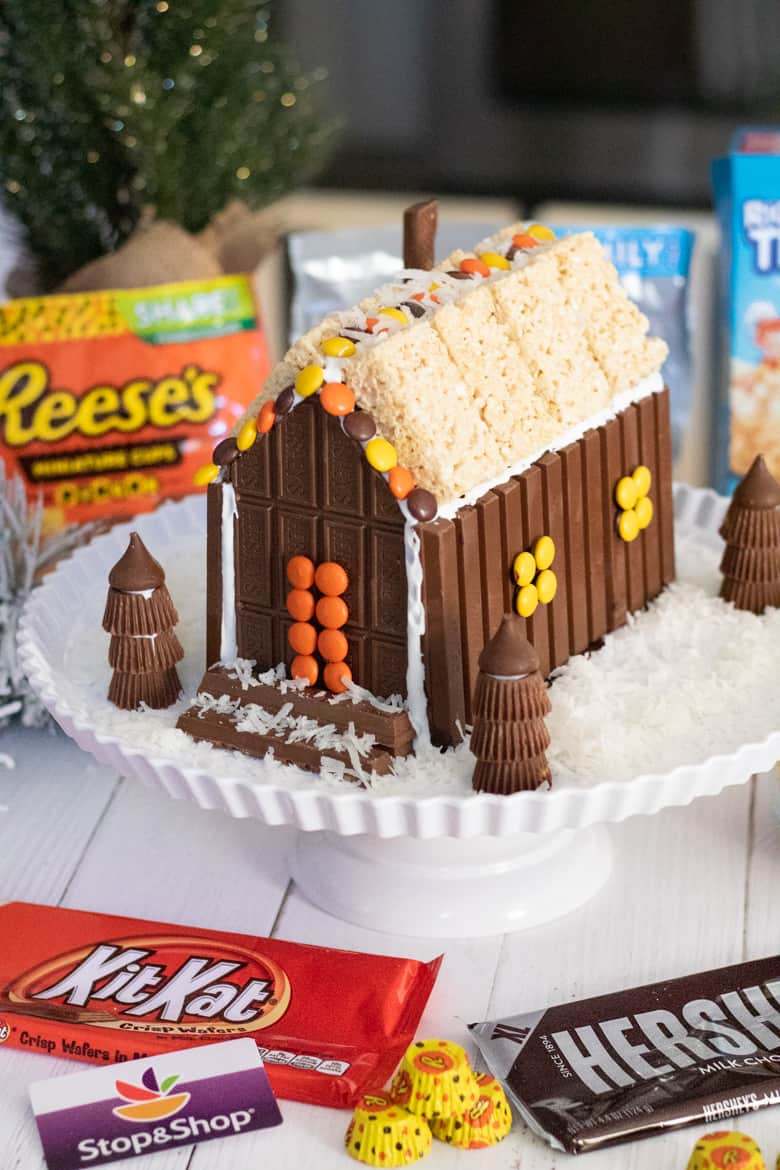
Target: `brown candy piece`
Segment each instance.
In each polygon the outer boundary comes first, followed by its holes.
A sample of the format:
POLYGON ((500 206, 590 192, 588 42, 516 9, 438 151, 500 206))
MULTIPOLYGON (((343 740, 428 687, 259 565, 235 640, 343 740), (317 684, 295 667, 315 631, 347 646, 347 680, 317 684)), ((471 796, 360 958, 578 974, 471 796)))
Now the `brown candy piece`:
POLYGON ((438 508, 436 497, 429 491, 419 487, 413 489, 406 498, 407 505, 412 516, 417 520, 423 522, 433 520, 437 514, 438 508))
POLYGON ((343 418, 343 428, 346 434, 356 441, 366 442, 376 435, 376 425, 371 414, 360 410, 356 410, 343 418))
POLYGON ((459 270, 447 270, 446 275, 459 280, 467 280, 472 278, 472 274, 470 273, 459 270))
POLYGON ((120 559, 112 568, 109 575, 109 585, 115 589, 125 592, 136 592, 141 590, 156 589, 164 583, 165 575, 161 565, 149 552, 138 533, 134 531, 130 535, 128 547, 120 559))
POLYGON ((522 678, 539 670, 539 659, 533 647, 526 637, 526 625, 524 620, 516 615, 506 614, 497 632, 480 654, 478 665, 481 672, 492 676, 522 678))
POLYGON ((763 456, 759 454, 755 458, 748 472, 736 487, 734 493, 734 501, 740 506, 748 508, 768 509, 780 506, 780 485, 769 470, 763 456))
POLYGON ((433 199, 410 205, 404 212, 403 231, 403 255, 405 268, 431 270, 434 264, 435 240, 438 216, 438 202, 433 199))
POLYGON ((295 397, 294 386, 289 386, 280 392, 275 401, 275 409, 277 417, 283 416, 289 413, 293 408, 295 397))
POLYGON ((424 316, 425 312, 424 306, 418 302, 414 301, 407 301, 401 303, 400 307, 407 309, 413 317, 418 318, 424 316))
POLYGON ((237 445, 236 438, 229 436, 219 442, 214 448, 212 455, 212 459, 213 463, 220 467, 227 466, 236 460, 240 453, 237 445))

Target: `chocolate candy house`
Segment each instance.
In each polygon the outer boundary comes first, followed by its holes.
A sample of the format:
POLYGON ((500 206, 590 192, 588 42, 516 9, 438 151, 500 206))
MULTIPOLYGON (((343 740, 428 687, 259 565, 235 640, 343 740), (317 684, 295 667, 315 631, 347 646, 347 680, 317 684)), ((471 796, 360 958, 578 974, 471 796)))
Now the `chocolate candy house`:
POLYGON ((221 441, 199 478, 208 484, 207 669, 195 704, 178 725, 196 737, 317 770, 329 759, 352 773, 390 770, 393 759, 430 743, 446 748, 467 736, 480 653, 509 611, 521 615, 544 675, 593 646, 656 595, 674 576, 669 402, 659 371, 666 354, 664 342, 647 336, 647 321, 628 298, 600 245, 588 232, 558 240, 548 228, 515 224, 466 252, 456 252, 432 269, 410 267, 353 310, 332 314, 291 347, 232 436, 221 441))

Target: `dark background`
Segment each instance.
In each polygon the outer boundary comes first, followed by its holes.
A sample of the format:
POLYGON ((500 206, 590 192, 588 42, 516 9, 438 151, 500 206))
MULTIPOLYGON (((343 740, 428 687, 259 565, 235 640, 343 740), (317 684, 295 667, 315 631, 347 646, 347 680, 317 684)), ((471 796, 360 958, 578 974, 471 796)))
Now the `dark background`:
POLYGON ((709 161, 726 150, 733 129, 740 124, 780 122, 780 0, 440 0, 283 0, 276 17, 306 65, 325 65, 329 71, 329 106, 345 123, 339 146, 323 179, 328 186, 504 194, 525 202, 543 199, 594 199, 696 206, 710 204, 709 161))

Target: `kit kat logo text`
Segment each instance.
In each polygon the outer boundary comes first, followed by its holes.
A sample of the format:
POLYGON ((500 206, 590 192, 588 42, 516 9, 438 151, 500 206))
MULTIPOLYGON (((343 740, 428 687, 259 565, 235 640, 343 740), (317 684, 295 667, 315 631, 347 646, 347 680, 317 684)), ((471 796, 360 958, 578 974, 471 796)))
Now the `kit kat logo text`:
POLYGON ((204 370, 195 365, 187 365, 177 374, 170 374, 158 379, 135 378, 121 386, 106 384, 93 386, 80 394, 51 386, 49 369, 41 362, 34 359, 15 362, 0 373, 0 435, 10 447, 20 447, 32 442, 54 443, 73 434, 94 438, 110 433, 133 434, 148 425, 158 428, 168 428, 185 423, 206 423, 217 410, 216 391, 221 378, 217 372, 204 370))
POLYGON ((125 1104, 114 1107, 112 1111, 114 1115, 125 1120, 139 1122, 163 1120, 173 1116, 189 1103, 191 1096, 190 1092, 171 1093, 179 1079, 178 1075, 167 1076, 159 1085, 154 1069, 150 1067, 143 1072, 140 1086, 120 1080, 115 1081, 115 1089, 125 1104))
POLYGON ((247 949, 196 936, 154 935, 97 943, 57 957, 20 976, 7 990, 8 1000, 22 1007, 30 1003, 49 1004, 52 1018, 129 1031, 187 1036, 236 1036, 272 1026, 284 1015, 290 1003, 291 989, 287 975, 274 961, 247 949))

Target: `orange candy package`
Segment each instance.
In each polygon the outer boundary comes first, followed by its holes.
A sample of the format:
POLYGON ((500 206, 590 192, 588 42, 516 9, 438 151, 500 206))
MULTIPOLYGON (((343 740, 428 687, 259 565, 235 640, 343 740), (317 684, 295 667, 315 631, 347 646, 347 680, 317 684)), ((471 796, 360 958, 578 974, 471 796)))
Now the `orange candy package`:
POLYGON ((8 474, 19 471, 31 500, 43 493, 45 531, 51 534, 73 523, 128 517, 195 490, 194 476, 260 389, 270 365, 250 278, 228 276, 132 290, 66 294, 10 301, 0 307, 0 452, 8 474))

